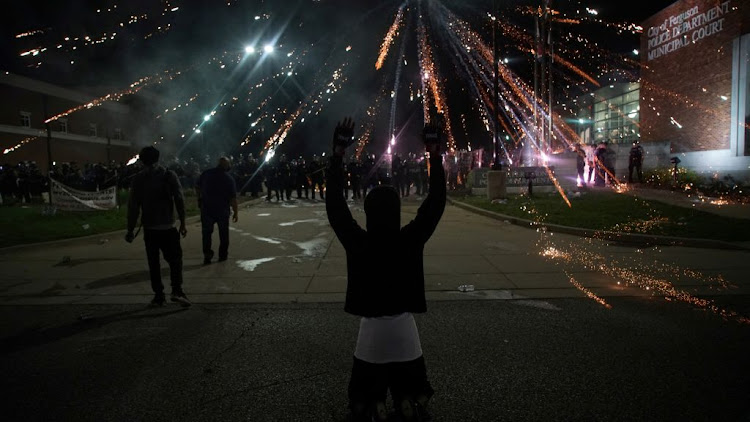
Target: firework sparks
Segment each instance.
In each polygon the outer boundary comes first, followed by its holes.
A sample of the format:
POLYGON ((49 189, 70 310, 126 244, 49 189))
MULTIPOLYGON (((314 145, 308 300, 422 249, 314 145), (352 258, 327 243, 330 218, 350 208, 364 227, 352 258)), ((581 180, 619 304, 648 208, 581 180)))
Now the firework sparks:
POLYGON ((567 271, 565 271, 566 276, 567 276, 570 283, 588 297, 608 309, 613 307, 603 299, 585 287, 579 282, 567 271))
POLYGON ((404 9, 407 3, 403 3, 399 8, 396 14, 394 21, 385 36, 381 46, 379 55, 375 65, 376 70, 381 70, 390 49, 398 33, 398 31, 404 20, 404 9))
POLYGON ((173 79, 176 76, 169 73, 171 72, 164 72, 164 74, 149 77, 145 77, 131 84, 129 88, 118 92, 108 94, 104 96, 94 99, 89 102, 72 108, 68 110, 46 119, 44 123, 49 123, 81 110, 89 109, 100 106, 111 101, 120 101, 124 96, 132 95, 136 93, 147 86, 173 79))
MULTIPOLYGON (((589 270, 599 272, 612 278, 617 285, 622 286, 639 288, 654 295, 661 295, 667 300, 675 300, 687 303, 715 314, 727 320, 733 320, 743 324, 750 324, 750 319, 734 311, 720 307, 714 301, 698 297, 676 287, 661 274, 680 280, 680 276, 685 276, 712 284, 716 284, 726 289, 728 285, 722 276, 714 277, 707 277, 694 270, 683 270, 676 266, 664 264, 651 265, 641 262, 621 262, 616 258, 603 256, 593 239, 586 239, 597 252, 590 251, 582 247, 580 241, 576 247, 571 243, 567 250, 553 244, 549 241, 546 231, 542 230, 543 235, 539 243, 540 255, 562 264, 580 265, 589 270)), ((604 301, 600 302, 593 293, 589 294, 582 285, 571 277, 566 271, 570 282, 589 297, 606 306, 604 301)))
POLYGON ((28 143, 37 139, 38 139, 38 136, 31 136, 33 137, 28 137, 20 141, 19 143, 12 147, 8 148, 3 151, 3 154, 6 155, 15 151, 22 147, 24 145, 28 143))

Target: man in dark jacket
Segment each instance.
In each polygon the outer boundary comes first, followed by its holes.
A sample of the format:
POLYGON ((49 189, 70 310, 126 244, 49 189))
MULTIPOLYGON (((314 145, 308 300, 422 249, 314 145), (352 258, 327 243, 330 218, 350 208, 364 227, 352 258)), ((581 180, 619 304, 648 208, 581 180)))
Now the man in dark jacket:
POLYGON ((446 199, 446 184, 437 131, 431 127, 425 127, 424 138, 427 150, 430 154, 430 193, 418 210, 416 218, 402 228, 399 192, 391 186, 382 185, 375 188, 366 196, 364 204, 367 230, 362 229, 354 219, 343 197, 342 161, 347 146, 353 142, 353 122, 348 119, 338 125, 334 134, 334 153, 330 164, 329 193, 326 197, 326 207, 330 224, 346 251, 348 276, 345 312, 362 317, 349 387, 349 402, 354 420, 386 420, 385 399, 389 388, 397 410, 405 420, 427 420, 426 405, 433 392, 428 380, 416 325, 412 314, 427 312, 424 287, 423 254, 424 245, 434 231, 444 211, 446 199))
POLYGON ((633 170, 636 169, 636 175, 638 178, 638 183, 642 183, 642 169, 643 153, 643 149, 640 145, 639 141, 635 141, 632 145, 629 155, 629 164, 628 171, 629 169, 628 182, 633 184, 633 170))
POLYGON ((199 177, 195 187, 201 212, 202 234, 202 246, 204 257, 204 265, 210 264, 215 252, 211 249, 213 228, 214 224, 218 226, 220 244, 218 261, 227 261, 229 242, 229 227, 230 205, 233 213, 233 222, 238 222, 238 213, 237 192, 235 180, 230 176, 231 162, 228 157, 221 157, 216 167, 204 171, 199 177))
POLYGON ((182 272, 182 251, 180 243, 180 233, 184 238, 187 233, 185 221, 185 210, 182 188, 176 173, 158 165, 159 151, 151 146, 142 148, 139 157, 145 168, 134 176, 131 185, 128 204, 127 232, 125 240, 130 243, 135 239, 134 229, 140 213, 152 288, 155 294, 151 306, 163 306, 165 302, 164 287, 161 280, 160 251, 169 265, 172 291, 171 300, 186 307, 191 305, 182 288, 183 281, 182 272), (179 232, 174 226, 175 221, 174 214, 175 208, 180 222, 179 232))

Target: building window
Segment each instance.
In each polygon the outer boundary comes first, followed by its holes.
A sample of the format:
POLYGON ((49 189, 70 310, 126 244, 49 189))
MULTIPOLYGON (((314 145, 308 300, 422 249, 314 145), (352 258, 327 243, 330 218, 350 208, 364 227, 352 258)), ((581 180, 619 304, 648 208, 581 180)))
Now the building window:
POLYGON ((67 119, 58 119, 59 128, 58 126, 59 132, 65 133, 68 133, 68 123, 67 119))
POLYGON ((734 39, 732 73, 732 92, 724 94, 718 93, 716 95, 723 95, 722 100, 731 100, 730 149, 733 157, 750 156, 750 110, 750 34, 746 34, 734 39))
POLYGON ((89 126, 89 136, 94 137, 98 136, 97 135, 97 124, 95 123, 90 123, 89 126))
POLYGON ((594 104, 594 120, 595 140, 598 142, 625 143, 629 143, 638 139, 639 135, 637 128, 639 121, 639 89, 638 85, 631 85, 627 92, 608 98, 602 99, 594 104))
POLYGON ((744 156, 750 156, 750 76, 750 34, 742 35, 742 41, 743 51, 740 52, 742 58, 744 59, 741 66, 744 68, 743 76, 745 80, 744 86, 739 89, 744 88, 744 91, 740 97, 741 99, 744 95, 745 100, 744 109, 744 136, 744 156))
POLYGON ((30 128, 31 126, 31 113, 29 112, 21 111, 20 114, 20 123, 22 127, 30 128))
POLYGON ((122 131, 123 130, 119 128, 115 128, 114 130, 113 137, 114 140, 123 140, 122 131))

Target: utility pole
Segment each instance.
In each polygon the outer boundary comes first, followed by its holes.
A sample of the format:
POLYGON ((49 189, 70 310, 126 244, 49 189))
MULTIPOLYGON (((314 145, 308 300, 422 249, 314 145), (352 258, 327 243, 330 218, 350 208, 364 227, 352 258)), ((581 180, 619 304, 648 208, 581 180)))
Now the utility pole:
MULTIPOLYGON (((543 0, 542 5, 535 17, 534 78, 534 130, 540 154, 547 153, 551 145, 553 130, 552 107, 553 107, 552 72, 553 55, 550 25, 550 0, 543 0), (548 104, 545 110, 544 104, 545 100, 548 104), (547 116, 543 116, 546 110, 547 116)), ((531 150, 530 145, 525 156, 530 157, 531 150)))
POLYGON ((43 111, 44 115, 46 132, 47 136, 47 156, 48 160, 47 175, 48 180, 49 192, 48 198, 50 207, 52 204, 52 179, 51 177, 53 169, 53 163, 51 149, 51 138, 52 138, 48 112, 48 96, 44 94, 43 99, 43 111))
POLYGON ((547 67, 548 69, 548 102, 549 112, 548 117, 547 146, 548 150, 552 148, 553 124, 553 83, 552 68, 554 61, 554 53, 552 41, 552 33, 550 19, 549 21, 550 0, 545 0, 545 12, 547 23, 547 39, 548 63, 547 67))
POLYGON ((492 23, 493 27, 492 31, 493 35, 493 48, 494 52, 493 57, 494 85, 494 103, 493 124, 494 128, 493 141, 493 160, 491 168, 494 170, 500 170, 499 149, 499 144, 500 140, 499 133, 499 60, 499 48, 497 38, 497 0, 493 0, 493 18, 492 23))
POLYGON ((538 144, 539 134, 538 109, 537 97, 538 99, 539 85, 538 77, 539 71, 539 59, 540 55, 539 46, 539 38, 540 34, 539 23, 539 17, 537 13, 534 18, 535 24, 535 42, 533 52, 534 56, 533 65, 534 77, 533 75, 534 83, 533 91, 534 96, 533 107, 534 105, 533 116, 534 125, 533 129, 536 139, 527 139, 524 146, 524 166, 531 166, 535 164, 535 160, 532 159, 533 149, 531 146, 531 142, 536 141, 538 144))
POLYGON ((107 164, 108 166, 111 162, 111 139, 109 131, 109 127, 107 130, 107 148, 106 152, 107 156, 107 164))

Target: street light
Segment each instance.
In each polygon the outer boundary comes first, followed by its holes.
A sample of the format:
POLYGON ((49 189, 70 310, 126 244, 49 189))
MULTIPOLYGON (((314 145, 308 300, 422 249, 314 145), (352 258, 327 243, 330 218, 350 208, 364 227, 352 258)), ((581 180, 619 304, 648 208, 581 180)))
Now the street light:
POLYGON ((245 52, 248 54, 254 54, 256 50, 255 49, 253 46, 246 46, 245 48, 245 52))
POLYGON ((208 122, 210 120, 211 116, 210 114, 206 115, 205 115, 203 120, 205 121, 203 122, 208 122))
POLYGON ((264 51, 267 53, 273 53, 274 51, 274 46, 270 44, 268 44, 264 46, 264 51))

